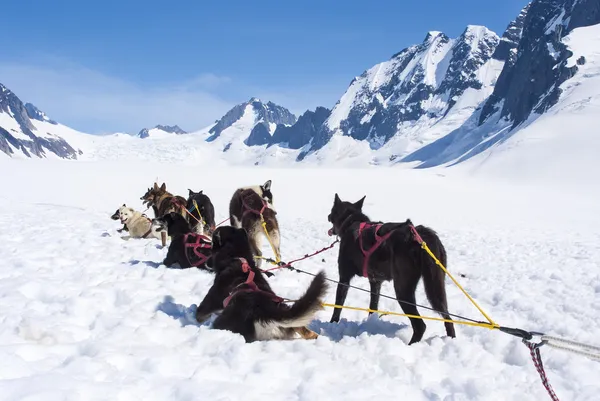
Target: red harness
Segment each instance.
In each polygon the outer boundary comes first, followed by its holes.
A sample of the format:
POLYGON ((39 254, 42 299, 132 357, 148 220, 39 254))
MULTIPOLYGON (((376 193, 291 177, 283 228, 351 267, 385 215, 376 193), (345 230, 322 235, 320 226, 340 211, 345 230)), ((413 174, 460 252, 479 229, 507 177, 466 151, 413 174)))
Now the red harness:
POLYGON ((183 238, 185 249, 185 253, 188 263, 193 267, 197 267, 203 264, 208 260, 209 256, 204 254, 199 251, 200 248, 207 249, 212 249, 211 241, 209 237, 202 235, 194 233, 186 233, 183 238), (193 253, 199 260, 193 264, 188 253, 188 248, 192 248, 193 253), (188 237, 195 237, 195 242, 188 242, 188 237))
POLYGON ((249 274, 246 281, 242 283, 235 287, 228 297, 223 301, 223 307, 226 308, 229 303, 234 296, 240 293, 255 292, 262 292, 266 294, 272 298, 274 302, 280 303, 285 300, 269 292, 262 290, 258 287, 254 281, 255 274, 252 270, 246 259, 242 258, 238 258, 242 265, 242 271, 249 274), (245 285, 249 288, 238 288, 245 285))
MULTIPOLYGON (((378 233, 379 230, 383 224, 376 224, 365 222, 361 222, 359 228, 358 234, 359 238, 359 244, 362 252, 364 256, 362 273, 364 277, 368 277, 368 266, 369 258, 379 247, 384 242, 390 237, 394 230, 392 230, 383 236, 379 236, 378 233), (363 240, 362 233, 365 228, 370 228, 375 227, 374 235, 375 237, 375 243, 372 247, 367 250, 364 249, 363 244, 363 240)), ((414 226, 415 225, 410 224, 410 229, 416 242, 420 244, 424 242, 414 226)))
MULTIPOLYGON (((243 209, 242 218, 248 213, 254 213, 258 215, 258 216, 262 216, 264 211, 266 210, 268 206, 264 199, 259 196, 260 199, 262 203, 262 207, 260 210, 254 209, 247 204, 246 200, 247 195, 246 197, 242 197, 242 203, 243 209)), ((254 190, 252 192, 255 194, 254 190)))
POLYGON ((379 248, 384 241, 386 241, 393 232, 393 230, 382 236, 378 236, 378 232, 382 225, 383 224, 374 224, 366 222, 361 222, 359 228, 358 235, 360 248, 364 256, 362 272, 364 277, 368 277, 368 264, 370 256, 379 248), (363 242, 363 238, 362 233, 365 228, 370 228, 375 227, 374 233, 375 239, 375 244, 367 250, 364 249, 363 242))

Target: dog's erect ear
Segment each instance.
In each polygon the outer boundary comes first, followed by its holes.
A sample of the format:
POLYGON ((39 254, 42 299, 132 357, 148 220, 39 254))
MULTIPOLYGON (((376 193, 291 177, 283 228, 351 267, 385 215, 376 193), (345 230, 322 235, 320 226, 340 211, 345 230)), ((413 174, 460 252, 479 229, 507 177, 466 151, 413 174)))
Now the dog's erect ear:
POLYGON ((204 193, 203 192, 203 190, 201 190, 197 193, 200 194, 204 193))
POLYGON ((341 203, 342 202, 337 193, 335 193, 334 201, 334 205, 337 205, 341 203))
POLYGON ((155 190, 159 188, 156 182, 154 183, 154 187, 153 187, 155 190))
POLYGON ((188 188, 188 196, 190 197, 194 194, 195 194, 192 190, 188 188))
POLYGON ((267 180, 263 186, 264 190, 269 191, 271 187, 271 180, 267 180))
POLYGON ((122 206, 125 207, 126 207, 126 206, 125 202, 122 206))
POLYGON ((360 200, 355 203, 354 202, 354 206, 359 210, 362 210, 363 204, 366 197, 366 195, 360 199, 360 200))
POLYGON ((166 189, 166 185, 163 181, 163 183, 160 188, 162 190, 160 191, 165 191, 166 189))

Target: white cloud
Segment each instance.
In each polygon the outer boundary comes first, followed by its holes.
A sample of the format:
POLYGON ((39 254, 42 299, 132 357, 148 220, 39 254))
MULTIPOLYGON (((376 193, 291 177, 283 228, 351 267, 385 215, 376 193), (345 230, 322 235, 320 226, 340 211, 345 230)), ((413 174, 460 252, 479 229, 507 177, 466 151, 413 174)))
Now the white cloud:
POLYGON ((177 124, 186 130, 191 131, 203 128, 222 116, 233 104, 222 99, 210 91, 223 84, 230 82, 230 78, 209 74, 203 74, 189 81, 171 84, 141 86, 88 68, 63 62, 57 63, 48 62, 41 65, 26 63, 0 63, 0 81, 12 90, 22 101, 33 103, 55 120, 83 131, 95 133, 102 131, 107 132, 123 131, 137 133, 141 128, 153 126, 157 124, 177 124))

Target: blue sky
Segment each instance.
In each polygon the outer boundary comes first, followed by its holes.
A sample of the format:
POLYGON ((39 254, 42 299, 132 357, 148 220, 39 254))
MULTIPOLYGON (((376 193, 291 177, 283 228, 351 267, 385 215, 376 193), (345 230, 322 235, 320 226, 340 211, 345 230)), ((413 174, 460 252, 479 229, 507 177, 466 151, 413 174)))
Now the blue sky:
POLYGON ((94 133, 122 131, 136 132, 145 127, 160 124, 178 124, 186 130, 200 129, 217 119, 232 106, 254 96, 281 104, 297 114, 320 105, 332 108, 354 77, 409 45, 421 42, 429 30, 439 30, 454 38, 468 25, 484 25, 501 35, 507 25, 527 2, 523 0, 484 1, 480 0, 321 1, 155 1, 38 1, 18 0, 3 4, 2 26, 5 33, 0 60, 0 81, 10 88, 24 101, 32 102, 54 119, 83 131, 94 133))

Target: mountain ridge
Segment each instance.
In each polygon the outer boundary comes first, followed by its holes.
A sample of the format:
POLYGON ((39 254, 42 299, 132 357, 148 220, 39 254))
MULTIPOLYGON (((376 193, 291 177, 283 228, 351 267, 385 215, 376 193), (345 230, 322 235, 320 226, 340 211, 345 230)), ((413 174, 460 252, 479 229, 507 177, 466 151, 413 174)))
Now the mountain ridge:
MULTIPOLYGON (((458 37, 452 38, 439 31, 429 31, 421 43, 408 46, 388 59, 369 68, 351 81, 347 89, 332 108, 319 107, 296 116, 284 107, 254 97, 233 107, 213 124, 202 130, 183 135, 179 127, 157 126, 165 135, 156 137, 162 149, 169 153, 181 150, 180 142, 197 148, 197 152, 237 163, 258 164, 279 164, 301 162, 322 164, 343 162, 347 165, 395 165, 402 163, 411 167, 424 168, 459 164, 511 140, 512 136, 534 124, 539 116, 555 112, 565 88, 576 82, 580 85, 591 85, 579 72, 588 63, 599 63, 592 50, 585 48, 574 62, 569 45, 562 40, 577 28, 600 24, 600 0, 534 0, 523 8, 500 36, 483 26, 468 25, 458 37), (167 130, 179 135, 167 135, 167 130)), ((44 142, 47 138, 59 140, 50 126, 55 123, 33 105, 14 102, 9 111, 1 112, 3 105, 0 100, 0 149, 9 154, 17 149, 25 154, 43 157, 38 148, 49 150, 53 146, 44 142), (49 135, 39 135, 41 124, 49 135)), ((64 158, 77 156, 67 148, 54 153, 64 158)), ((78 139, 73 133, 64 144, 78 139)))

